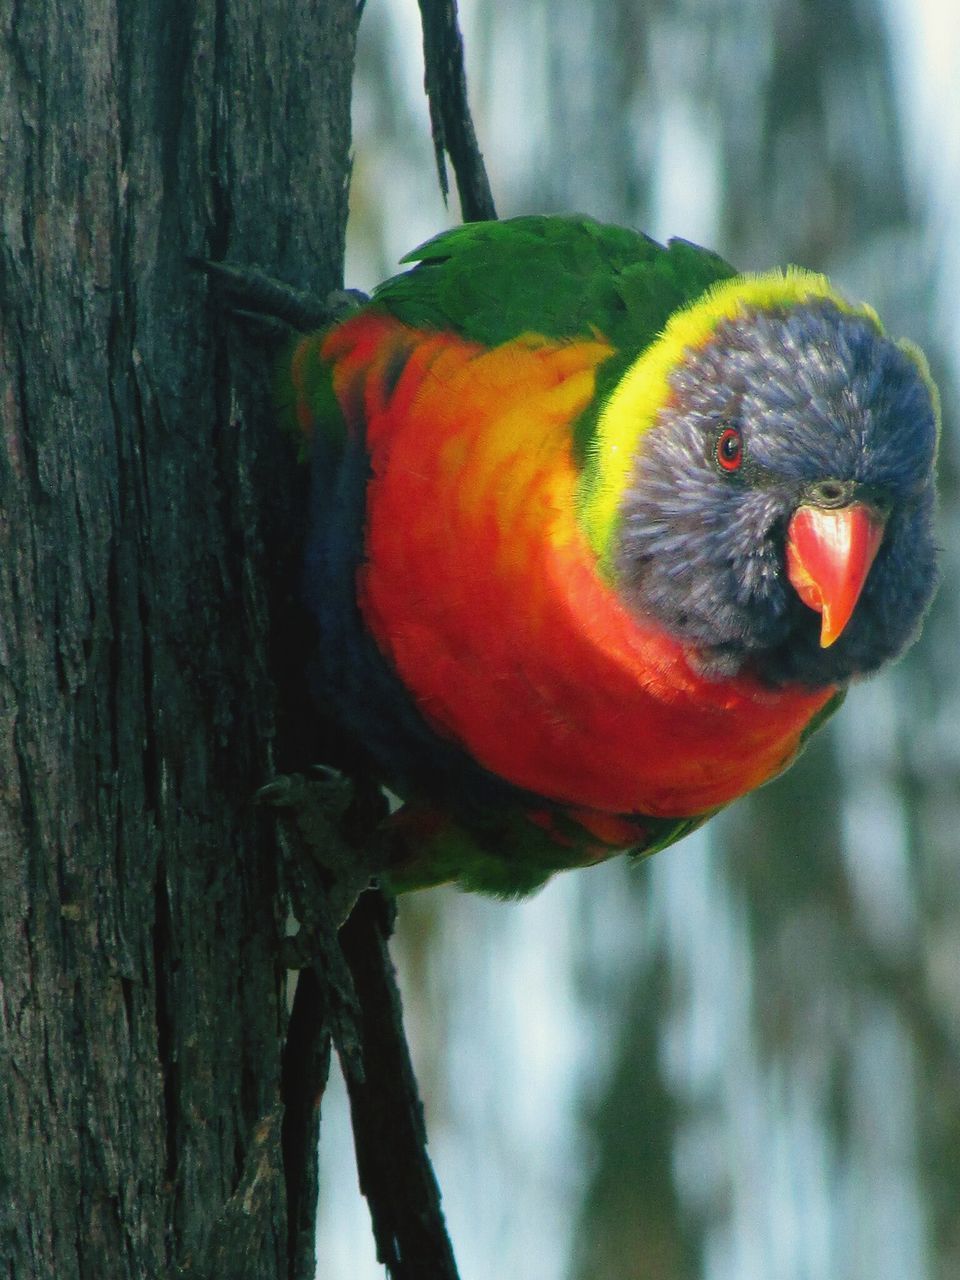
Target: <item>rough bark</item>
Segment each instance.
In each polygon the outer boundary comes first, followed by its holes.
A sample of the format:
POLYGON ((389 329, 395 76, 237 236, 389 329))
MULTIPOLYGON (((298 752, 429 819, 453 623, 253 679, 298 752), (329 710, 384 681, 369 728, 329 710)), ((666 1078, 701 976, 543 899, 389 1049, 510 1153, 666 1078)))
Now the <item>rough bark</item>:
POLYGON ((279 1104, 284 1007, 277 941, 282 928, 273 819, 251 803, 263 779, 310 756, 298 736, 296 680, 277 688, 272 672, 297 672, 301 634, 290 600, 298 472, 267 411, 268 361, 243 346, 186 260, 188 253, 257 263, 322 295, 339 283, 345 221, 354 0, 200 1, 191 6, 141 0, 36 0, 6 6, 0 18, 0 1157, 0 1273, 18 1278, 206 1276, 288 1276, 279 1104))

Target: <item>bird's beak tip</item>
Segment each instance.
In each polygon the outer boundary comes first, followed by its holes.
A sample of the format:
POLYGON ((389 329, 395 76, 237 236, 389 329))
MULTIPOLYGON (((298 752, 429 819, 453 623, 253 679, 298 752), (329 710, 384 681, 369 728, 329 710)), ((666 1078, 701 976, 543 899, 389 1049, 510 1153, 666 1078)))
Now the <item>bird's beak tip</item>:
POLYGON ((786 550, 788 577, 804 604, 821 614, 820 647, 825 649, 834 644, 849 623, 882 540, 885 519, 872 507, 862 502, 854 502, 842 507, 828 508, 807 504, 798 507, 789 523, 786 550))

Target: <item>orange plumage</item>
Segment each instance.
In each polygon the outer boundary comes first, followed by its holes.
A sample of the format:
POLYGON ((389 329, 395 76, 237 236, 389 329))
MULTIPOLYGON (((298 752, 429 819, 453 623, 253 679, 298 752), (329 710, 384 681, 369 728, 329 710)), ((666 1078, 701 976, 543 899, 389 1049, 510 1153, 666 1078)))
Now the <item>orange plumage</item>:
MULTIPOLYGON (((709 504, 750 500, 762 512, 773 488, 752 489, 738 475, 743 448, 762 452, 722 410, 701 436, 655 434, 657 440, 695 440, 679 449, 676 493, 664 485, 645 496, 642 474, 637 503, 652 505, 646 534, 665 538, 666 556, 713 555, 714 570, 674 559, 661 591, 666 616, 677 607, 677 626, 636 603, 626 571, 596 538, 612 536, 610 482, 592 476, 583 427, 616 386, 640 386, 617 341, 600 323, 546 336, 512 318, 501 341, 480 341, 480 321, 461 330, 435 322, 443 307, 431 289, 448 279, 443 261, 417 285, 417 271, 386 285, 383 297, 329 331, 302 339, 290 363, 296 421, 313 442, 313 502, 306 577, 308 601, 320 628, 319 691, 408 804, 394 822, 403 856, 392 872, 399 887, 450 877, 495 892, 525 892, 558 867, 585 863, 629 846, 640 852, 661 847, 784 768, 843 691, 844 636, 818 678, 779 678, 779 665, 801 660, 816 670, 817 619, 785 579, 784 549, 774 543, 791 510, 764 518, 762 560, 744 561, 744 573, 756 575, 758 655, 769 636, 773 679, 749 655, 733 659, 741 630, 718 634, 715 661, 684 619, 682 585, 686 578, 720 620, 747 589, 730 577, 737 556, 751 553, 749 520, 736 511, 727 530, 709 504), (699 485, 712 526, 670 526, 669 520, 699 485), (800 658, 776 647, 793 626, 800 658), (738 452, 723 459, 711 451, 732 436, 738 452), (585 502, 601 515, 584 519, 585 502)), ((843 314, 818 276, 809 326, 848 325, 853 341, 873 343, 870 314, 843 314)), ((743 286, 749 297, 784 297, 799 315, 806 304, 802 279, 773 277, 743 286)), ((727 284, 687 325, 708 343, 734 304, 727 284)), ((601 426, 610 474, 630 484, 637 461, 623 466, 615 455, 629 420, 601 426)), ((712 255, 691 259, 686 248, 675 251, 681 269, 701 272, 688 286, 692 298, 722 272, 712 255)), ((921 377, 877 338, 877 357, 923 390, 921 377)), ((636 239, 645 267, 675 253, 636 239)), ((510 231, 462 228, 463 245, 510 231)), ((630 235, 612 228, 609 248, 627 253, 630 235)), ((860 566, 850 612, 871 566, 860 566)), ((825 516, 812 526, 814 563, 825 516)), ((577 223, 576 233, 598 238, 605 231, 577 223)), ((550 220, 529 220, 534 241, 550 220)), ((675 410, 667 382, 663 412, 675 410)), ((903 397, 920 395, 906 382, 903 397)))

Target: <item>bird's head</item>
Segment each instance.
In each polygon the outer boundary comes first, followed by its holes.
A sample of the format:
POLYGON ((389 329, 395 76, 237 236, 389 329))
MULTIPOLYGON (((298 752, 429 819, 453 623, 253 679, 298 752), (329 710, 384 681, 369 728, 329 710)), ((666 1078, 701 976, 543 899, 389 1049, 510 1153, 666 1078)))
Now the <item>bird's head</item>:
POLYGON ((871 312, 846 308, 831 293, 781 305, 749 306, 718 320, 705 341, 684 348, 666 376, 668 391, 630 455, 609 544, 608 564, 627 603, 689 644, 702 669, 719 676, 747 670, 773 684, 835 685, 874 670, 903 651, 915 636, 936 584, 936 555, 932 531, 937 420, 936 393, 919 352, 886 338, 871 312))

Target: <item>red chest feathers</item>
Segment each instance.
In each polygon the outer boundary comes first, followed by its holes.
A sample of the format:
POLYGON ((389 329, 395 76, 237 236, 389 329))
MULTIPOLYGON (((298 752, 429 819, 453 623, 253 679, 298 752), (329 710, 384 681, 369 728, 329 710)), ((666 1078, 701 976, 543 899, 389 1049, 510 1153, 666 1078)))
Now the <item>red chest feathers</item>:
POLYGON ((630 615, 600 575, 574 515, 577 473, 571 453, 571 426, 594 394, 594 369, 610 352, 602 342, 554 343, 528 336, 490 351, 447 335, 417 334, 388 317, 365 314, 328 337, 323 355, 334 363, 334 387, 352 429, 365 431, 372 474, 367 490, 366 559, 358 574, 359 599, 366 623, 433 728, 461 744, 488 770, 532 792, 569 804, 610 813, 685 817, 723 805, 780 771, 795 753, 804 727, 832 695, 833 689, 772 691, 747 678, 711 682, 695 674, 678 642, 630 615))

